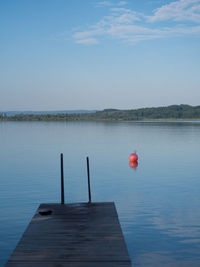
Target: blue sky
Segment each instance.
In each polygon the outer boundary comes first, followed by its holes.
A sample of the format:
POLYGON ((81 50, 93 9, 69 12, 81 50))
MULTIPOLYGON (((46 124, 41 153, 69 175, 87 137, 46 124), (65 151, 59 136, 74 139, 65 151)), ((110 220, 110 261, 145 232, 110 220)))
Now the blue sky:
POLYGON ((176 104, 200 105, 200 0, 133 0, 129 1, 65 0, 0 0, 0 110, 41 110, 118 108, 125 109, 176 104))

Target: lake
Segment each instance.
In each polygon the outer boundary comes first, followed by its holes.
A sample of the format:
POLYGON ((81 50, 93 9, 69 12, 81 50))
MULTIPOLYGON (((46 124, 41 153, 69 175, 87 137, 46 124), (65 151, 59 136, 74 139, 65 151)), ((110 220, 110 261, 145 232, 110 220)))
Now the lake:
POLYGON ((120 221, 133 266, 200 266, 200 121, 147 121, 145 122, 0 122, 0 209, 1 213, 0 222, 0 267, 6 262, 19 240, 40 203, 60 202, 60 153, 64 153, 65 193, 65 199, 68 203, 88 201, 87 188, 86 155, 90 158, 92 201, 114 201, 118 212, 120 221), (137 168, 130 168, 129 163, 129 155, 136 150, 139 157, 137 168))

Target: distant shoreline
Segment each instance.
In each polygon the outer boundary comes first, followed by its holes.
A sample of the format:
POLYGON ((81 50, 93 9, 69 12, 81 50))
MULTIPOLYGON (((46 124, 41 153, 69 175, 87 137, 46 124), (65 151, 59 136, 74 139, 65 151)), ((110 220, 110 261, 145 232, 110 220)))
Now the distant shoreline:
POLYGON ((0 119, 0 122, 149 122, 153 121, 151 122, 174 121, 200 121, 200 118, 193 118, 177 119, 173 118, 157 119, 143 119, 133 120, 115 119, 105 119, 81 120, 67 120, 59 119, 55 120, 47 119, 49 120, 41 119, 43 120, 39 119, 37 120, 36 118, 35 120, 29 119, 19 119, 21 120, 16 119, 12 119, 6 118, 8 119, 0 119))
POLYGON ((132 109, 128 110, 110 109, 105 109, 101 111, 94 111, 83 113, 60 113, 52 114, 54 113, 40 114, 35 114, 21 113, 9 116, 5 113, 0 113, 0 121, 147 121, 154 120, 152 121, 167 120, 183 120, 181 121, 190 120, 200 120, 200 106, 180 105, 172 105, 165 107, 148 108, 132 109))

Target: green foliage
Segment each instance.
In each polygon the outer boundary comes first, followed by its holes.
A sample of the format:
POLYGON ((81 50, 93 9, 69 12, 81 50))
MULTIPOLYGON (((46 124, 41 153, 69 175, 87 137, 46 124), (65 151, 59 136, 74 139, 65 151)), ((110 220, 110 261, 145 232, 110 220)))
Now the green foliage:
POLYGON ((91 113, 78 113, 71 114, 67 113, 59 114, 44 114, 40 115, 28 114, 19 114, 14 116, 6 117, 0 114, 0 120, 9 121, 114 121, 127 120, 125 121, 137 120, 174 119, 200 119, 200 106, 178 105, 173 105, 165 107, 133 109, 129 110, 108 109, 91 113))

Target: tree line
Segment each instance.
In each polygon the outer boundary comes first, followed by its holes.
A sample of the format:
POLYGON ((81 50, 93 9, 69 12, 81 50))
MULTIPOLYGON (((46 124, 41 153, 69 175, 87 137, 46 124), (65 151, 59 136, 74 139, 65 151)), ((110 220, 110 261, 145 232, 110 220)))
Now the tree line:
POLYGON ((101 111, 98 111, 90 113, 77 113, 71 114, 67 113, 57 114, 29 114, 23 113, 12 116, 6 116, 5 113, 0 113, 0 120, 3 121, 118 121, 122 120, 131 121, 142 120, 177 119, 200 119, 200 106, 195 106, 185 105, 173 105, 165 107, 159 107, 145 108, 125 110, 113 109, 105 109, 101 111))

